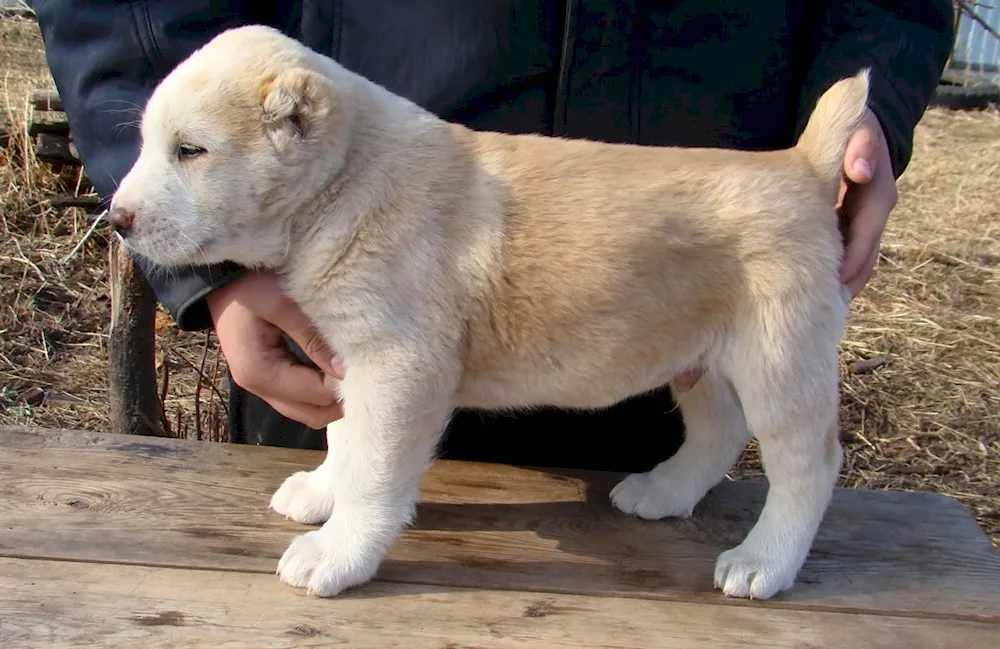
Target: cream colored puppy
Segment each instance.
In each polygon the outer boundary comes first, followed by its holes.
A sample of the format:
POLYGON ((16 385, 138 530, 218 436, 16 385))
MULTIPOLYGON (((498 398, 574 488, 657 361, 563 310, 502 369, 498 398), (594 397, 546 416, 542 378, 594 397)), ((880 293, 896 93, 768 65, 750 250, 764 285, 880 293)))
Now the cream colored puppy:
POLYGON ((634 146, 476 132, 446 122, 269 28, 249 27, 225 32, 176 68, 156 89, 142 119, 143 150, 113 200, 113 217, 131 249, 163 266, 224 261, 272 269, 347 365, 341 393, 346 417, 329 427, 327 459, 314 471, 292 475, 273 496, 272 508, 303 523, 324 525, 293 540, 277 567, 282 581, 329 597, 372 579, 388 549, 414 517, 420 481, 454 409, 603 408, 663 385, 687 368, 704 364, 709 372, 680 402, 688 433, 680 452, 648 473, 629 476, 614 488, 610 499, 619 510, 646 518, 688 516, 709 488, 719 482, 753 434, 759 441, 771 487, 761 516, 743 543, 719 555, 714 582, 730 596, 767 598, 793 585, 827 507, 840 465, 837 351, 848 305, 837 275, 842 246, 833 206, 846 143, 867 108, 868 74, 841 81, 824 94, 795 149, 762 153, 634 146))

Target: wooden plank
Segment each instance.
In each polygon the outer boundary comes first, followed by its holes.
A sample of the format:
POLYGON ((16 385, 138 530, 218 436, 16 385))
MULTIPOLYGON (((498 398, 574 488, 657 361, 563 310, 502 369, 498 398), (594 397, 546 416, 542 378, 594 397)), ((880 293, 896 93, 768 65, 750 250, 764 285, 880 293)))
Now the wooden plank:
POLYGON ((22 3, 18 4, 14 4, 8 0, 8 1, 2 4, 5 6, 0 6, 0 18, 21 18, 30 19, 35 18, 36 15, 33 9, 22 3))
POLYGON ((35 88, 31 94, 31 99, 32 107, 36 110, 62 112, 64 108, 57 90, 54 88, 35 88))
POLYGON ((100 207, 102 203, 100 197, 87 195, 81 196, 66 195, 64 196, 53 196, 47 200, 51 207, 56 209, 77 208, 82 208, 93 211, 100 207))
POLYGON ((58 164, 76 166, 81 164, 75 146, 67 135, 61 135, 49 133, 39 133, 35 138, 34 153, 37 160, 51 164, 58 164))
MULTIPOLYGON (((380 580, 451 587, 482 587, 554 593, 629 596, 756 607, 875 612, 1000 622, 1000 556, 966 510, 950 499, 938 495, 839 490, 795 590, 766 602, 729 601, 712 588, 712 570, 717 553, 740 540, 756 519, 765 495, 764 485, 732 482, 720 485, 688 521, 642 521, 611 509, 606 493, 618 477, 612 474, 537 470, 496 465, 438 462, 425 480, 417 525, 394 546, 379 574, 380 580)), ((73 432, 0 429, 0 555, 234 570, 271 574, 293 535, 308 529, 267 510, 270 495, 290 472, 318 464, 321 452, 73 432)))
POLYGON ((377 584, 333 600, 311 599, 265 575, 64 562, 0 559, 0 634, 5 648, 98 646, 109 648, 196 646, 203 647, 347 646, 393 649, 578 648, 692 649, 701 647, 838 648, 894 649, 952 647, 983 649, 996 646, 997 624, 806 611, 760 611, 745 607, 569 595, 554 595, 399 584, 377 584))
POLYGON ((29 123, 28 133, 32 138, 41 133, 45 133, 59 135, 69 135, 70 131, 70 126, 67 117, 62 113, 44 111, 32 110, 29 123))

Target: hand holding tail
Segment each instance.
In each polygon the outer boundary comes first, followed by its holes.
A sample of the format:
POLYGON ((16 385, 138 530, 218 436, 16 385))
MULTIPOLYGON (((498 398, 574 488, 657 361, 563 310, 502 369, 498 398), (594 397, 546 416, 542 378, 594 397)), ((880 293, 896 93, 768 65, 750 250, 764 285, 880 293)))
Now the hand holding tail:
POLYGON ((898 196, 887 142, 879 120, 869 108, 862 124, 849 139, 844 159, 844 172, 836 205, 843 225, 846 247, 841 270, 841 282, 850 289, 851 297, 856 297, 870 278, 880 250, 880 242, 889 214, 896 204, 898 196))

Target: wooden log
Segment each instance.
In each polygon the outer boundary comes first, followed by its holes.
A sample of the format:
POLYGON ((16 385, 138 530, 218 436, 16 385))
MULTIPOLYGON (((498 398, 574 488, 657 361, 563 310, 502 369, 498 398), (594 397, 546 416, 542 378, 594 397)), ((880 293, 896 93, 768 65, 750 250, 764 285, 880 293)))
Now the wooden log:
POLYGON ((43 132, 35 135, 35 145, 34 150, 36 159, 51 164, 77 166, 81 164, 75 145, 74 145, 68 135, 43 132))
POLYGON ((155 328, 156 298, 154 292, 118 237, 112 237, 109 247, 109 263, 111 302, 111 320, 109 340, 109 360, 110 416, 112 429, 115 433, 168 437, 168 427, 163 424, 155 368, 155 328))
POLYGON ((62 113, 44 111, 32 110, 30 117, 28 130, 29 136, 34 137, 41 133, 46 133, 67 136, 70 134, 70 127, 67 117, 62 113))
POLYGON ((64 110, 62 103, 57 90, 49 88, 37 88, 32 91, 31 96, 31 102, 34 109, 40 111, 55 111, 60 112, 64 110))
POLYGON ((83 208, 90 211, 94 211, 101 206, 101 199, 96 196, 53 196, 48 201, 51 207, 58 209, 75 208, 83 208))

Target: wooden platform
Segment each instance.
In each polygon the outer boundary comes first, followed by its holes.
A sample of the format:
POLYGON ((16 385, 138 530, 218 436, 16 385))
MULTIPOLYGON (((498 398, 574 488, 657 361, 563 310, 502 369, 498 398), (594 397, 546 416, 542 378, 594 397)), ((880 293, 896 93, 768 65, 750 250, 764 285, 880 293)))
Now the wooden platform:
POLYGON ((619 476, 439 462, 426 478, 418 526, 397 543, 375 582, 334 599, 315 599, 280 583, 274 573, 276 562, 294 535, 308 529, 267 510, 270 494, 290 472, 315 466, 323 456, 315 452, 73 432, 0 429, 0 647, 262 647, 329 646, 422 649, 621 647, 748 647, 983 648, 1000 646, 1000 556, 966 511, 953 501, 936 495, 839 491, 795 591, 764 603, 727 599, 712 589, 711 574, 717 552, 739 541, 757 517, 766 490, 761 484, 723 483, 689 521, 646 522, 622 514, 609 507, 607 493, 619 476))

